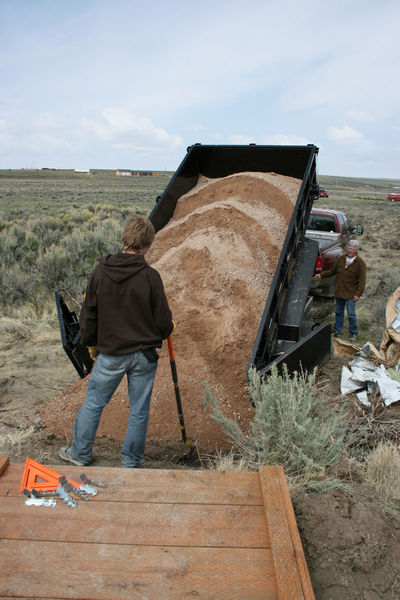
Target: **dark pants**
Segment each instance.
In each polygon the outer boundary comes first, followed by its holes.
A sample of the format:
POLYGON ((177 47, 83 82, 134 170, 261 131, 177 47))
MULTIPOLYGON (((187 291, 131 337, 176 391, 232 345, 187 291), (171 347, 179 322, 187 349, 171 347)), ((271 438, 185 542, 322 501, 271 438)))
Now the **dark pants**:
POLYGON ((337 297, 336 298, 336 317, 334 327, 335 333, 339 334, 343 333, 342 332, 344 321, 344 312, 346 307, 348 317, 349 321, 349 331, 350 335, 357 335, 358 331, 357 326, 357 321, 355 309, 355 302, 352 298, 347 300, 337 297))

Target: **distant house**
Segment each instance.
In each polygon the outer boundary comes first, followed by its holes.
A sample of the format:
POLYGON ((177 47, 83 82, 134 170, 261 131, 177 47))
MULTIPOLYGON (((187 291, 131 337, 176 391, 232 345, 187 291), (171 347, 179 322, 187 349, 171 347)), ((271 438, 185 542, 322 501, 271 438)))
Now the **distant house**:
POLYGON ((153 176, 154 174, 153 172, 143 171, 136 171, 123 169, 119 169, 116 171, 116 175, 125 176, 153 176))
POLYGON ((90 170, 88 169, 74 169, 74 172, 77 173, 81 173, 90 174, 90 170))
POLYGON ((134 172, 131 170, 121 169, 117 169, 116 171, 116 175, 123 176, 130 176, 134 175, 134 172))

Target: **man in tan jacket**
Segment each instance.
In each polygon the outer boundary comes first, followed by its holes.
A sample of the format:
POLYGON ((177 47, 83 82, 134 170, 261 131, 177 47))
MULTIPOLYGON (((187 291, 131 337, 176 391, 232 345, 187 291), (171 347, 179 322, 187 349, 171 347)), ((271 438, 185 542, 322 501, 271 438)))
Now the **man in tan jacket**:
POLYGON ((335 295, 336 301, 336 315, 334 327, 334 337, 338 337, 342 332, 344 321, 344 311, 346 306, 347 313, 349 320, 349 328, 350 338, 352 341, 356 340, 358 331, 355 306, 365 288, 366 276, 366 267, 365 263, 358 255, 359 244, 357 240, 350 240, 347 245, 347 252, 339 258, 331 269, 325 271, 314 277, 318 279, 336 275, 335 295))

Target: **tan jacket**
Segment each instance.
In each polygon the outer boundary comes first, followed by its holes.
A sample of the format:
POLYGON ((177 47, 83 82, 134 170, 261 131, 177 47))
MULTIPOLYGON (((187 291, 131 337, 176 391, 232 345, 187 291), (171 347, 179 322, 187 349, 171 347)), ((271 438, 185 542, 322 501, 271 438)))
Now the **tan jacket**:
POLYGON ((341 255, 332 268, 321 273, 321 278, 329 277, 335 275, 336 276, 335 296, 346 300, 351 299, 355 296, 360 297, 364 291, 366 279, 366 264, 357 254, 354 260, 347 269, 345 268, 346 262, 346 255, 341 255))

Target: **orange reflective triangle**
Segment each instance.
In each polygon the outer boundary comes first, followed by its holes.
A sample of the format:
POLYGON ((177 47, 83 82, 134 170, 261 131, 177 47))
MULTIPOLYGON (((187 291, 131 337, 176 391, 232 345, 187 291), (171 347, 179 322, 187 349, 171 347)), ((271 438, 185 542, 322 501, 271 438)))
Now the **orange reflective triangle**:
MULTIPOLYGON (((26 489, 30 490, 35 489, 38 491, 55 491, 60 485, 58 478, 62 476, 62 475, 27 457, 20 490, 20 495, 26 489)), ((80 487, 82 482, 78 483, 68 478, 66 479, 75 487, 80 487)))

